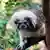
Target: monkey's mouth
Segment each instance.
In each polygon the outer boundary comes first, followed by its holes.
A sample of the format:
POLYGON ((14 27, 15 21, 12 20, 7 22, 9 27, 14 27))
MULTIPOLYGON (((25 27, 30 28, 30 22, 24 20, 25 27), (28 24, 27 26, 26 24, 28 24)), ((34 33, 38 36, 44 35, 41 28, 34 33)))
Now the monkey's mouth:
POLYGON ((22 23, 18 23, 17 27, 19 28, 17 29, 25 29, 29 28, 29 23, 27 22, 20 22, 22 23))

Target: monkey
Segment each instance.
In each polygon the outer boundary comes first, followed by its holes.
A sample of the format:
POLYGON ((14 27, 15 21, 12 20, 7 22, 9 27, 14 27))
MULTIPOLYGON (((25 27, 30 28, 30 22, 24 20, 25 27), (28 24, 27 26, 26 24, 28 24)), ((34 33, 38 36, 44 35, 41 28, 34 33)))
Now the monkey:
POLYGON ((8 28, 8 24, 12 26, 15 30, 18 29, 19 31, 20 40, 20 44, 18 45, 21 47, 17 49, 20 50, 24 50, 32 45, 36 44, 37 43, 42 40, 46 41, 45 40, 45 34, 46 36, 45 32, 46 33, 45 20, 46 22, 45 16, 44 16, 42 11, 40 10, 35 9, 31 9, 25 10, 27 9, 23 9, 16 11, 12 16, 7 25, 8 28))

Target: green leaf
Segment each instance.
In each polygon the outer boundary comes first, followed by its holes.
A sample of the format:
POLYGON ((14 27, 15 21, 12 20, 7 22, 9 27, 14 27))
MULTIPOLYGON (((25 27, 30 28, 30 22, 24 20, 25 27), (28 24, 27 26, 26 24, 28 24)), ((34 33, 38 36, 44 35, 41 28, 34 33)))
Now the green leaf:
POLYGON ((7 20, 4 20, 0 19, 0 25, 5 24, 7 24, 7 20))

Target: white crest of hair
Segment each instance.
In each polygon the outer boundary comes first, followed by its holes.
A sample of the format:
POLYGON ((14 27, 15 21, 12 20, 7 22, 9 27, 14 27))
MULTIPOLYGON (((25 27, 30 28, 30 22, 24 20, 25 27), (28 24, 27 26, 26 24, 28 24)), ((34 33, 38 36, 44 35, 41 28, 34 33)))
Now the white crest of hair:
POLYGON ((16 19, 24 20, 24 17, 28 17, 31 18, 32 22, 32 23, 34 26, 34 28, 37 23, 37 17, 34 13, 29 10, 25 10, 23 9, 21 10, 20 10, 14 13, 11 18, 9 22, 8 22, 11 26, 12 24, 12 27, 16 28, 16 24, 15 26, 14 22, 16 19))

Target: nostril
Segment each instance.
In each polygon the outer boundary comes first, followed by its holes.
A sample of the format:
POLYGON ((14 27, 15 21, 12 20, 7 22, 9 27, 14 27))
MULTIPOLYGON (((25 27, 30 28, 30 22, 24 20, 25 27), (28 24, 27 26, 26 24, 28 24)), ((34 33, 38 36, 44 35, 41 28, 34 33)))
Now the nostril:
POLYGON ((23 28, 25 28, 24 24, 22 27, 23 28))
POLYGON ((27 22, 24 22, 24 24, 27 24, 27 22))

